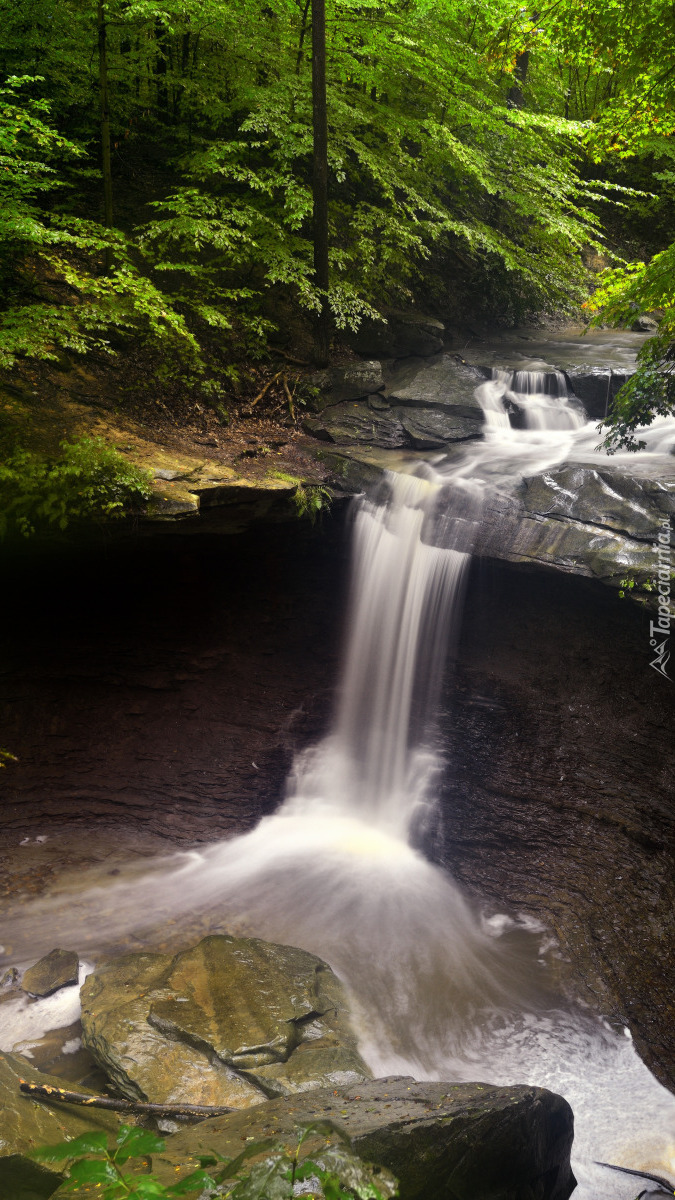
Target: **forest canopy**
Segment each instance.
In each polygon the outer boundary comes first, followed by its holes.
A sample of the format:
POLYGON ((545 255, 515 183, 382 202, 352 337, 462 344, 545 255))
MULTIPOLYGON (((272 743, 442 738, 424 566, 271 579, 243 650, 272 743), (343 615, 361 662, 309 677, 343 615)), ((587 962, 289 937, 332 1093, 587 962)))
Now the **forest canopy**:
POLYGON ((666 0, 561 0, 531 9, 508 0, 409 0, 383 5, 372 0, 326 0, 329 279, 327 290, 317 280, 313 253, 311 0, 0 0, 0 157, 2 310, 0 314, 0 367, 7 369, 20 357, 51 358, 61 351, 114 353, 130 336, 170 372, 216 396, 240 358, 260 356, 283 322, 328 307, 335 336, 388 308, 417 304, 452 321, 468 310, 502 323, 586 306, 595 319, 629 325, 637 313, 657 310, 661 321, 621 413, 623 439, 651 410, 671 408, 670 346, 675 338, 675 283, 672 65, 675 61, 675 15, 666 0), (598 280, 588 269, 600 260, 609 268, 598 280))

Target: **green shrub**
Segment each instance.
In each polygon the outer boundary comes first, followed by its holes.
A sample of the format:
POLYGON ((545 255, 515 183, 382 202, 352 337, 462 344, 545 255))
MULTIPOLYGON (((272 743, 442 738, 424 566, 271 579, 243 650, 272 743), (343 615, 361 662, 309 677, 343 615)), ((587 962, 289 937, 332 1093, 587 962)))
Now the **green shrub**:
POLYGON ((0 466, 0 539, 16 532, 25 537, 55 527, 62 531, 73 521, 107 521, 139 510, 151 494, 149 473, 126 460, 122 454, 99 439, 82 438, 78 441, 61 443, 59 457, 52 458, 17 448, 0 466))

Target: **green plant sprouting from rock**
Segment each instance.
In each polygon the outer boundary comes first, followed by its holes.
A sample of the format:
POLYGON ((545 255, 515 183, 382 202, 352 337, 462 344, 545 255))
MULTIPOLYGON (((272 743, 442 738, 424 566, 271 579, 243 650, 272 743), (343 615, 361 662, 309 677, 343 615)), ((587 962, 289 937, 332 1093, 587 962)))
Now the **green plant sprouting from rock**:
POLYGON ((146 1167, 150 1156, 163 1154, 166 1143, 149 1129, 122 1125, 112 1147, 106 1132, 94 1132, 35 1151, 33 1157, 45 1163, 63 1163, 65 1179, 55 1195, 61 1197, 97 1195, 98 1200, 206 1200, 292 1200, 300 1188, 302 1195, 327 1200, 391 1200, 397 1194, 395 1181, 388 1171, 360 1160, 352 1151, 349 1139, 333 1122, 327 1121, 300 1126, 293 1146, 276 1139, 251 1140, 235 1159, 227 1159, 215 1152, 196 1157, 200 1166, 175 1183, 165 1184, 146 1167))
POLYGON ((293 499, 297 514, 299 518, 307 517, 313 525, 325 513, 331 509, 332 495, 329 489, 322 485, 318 485, 299 483, 294 494, 293 499))

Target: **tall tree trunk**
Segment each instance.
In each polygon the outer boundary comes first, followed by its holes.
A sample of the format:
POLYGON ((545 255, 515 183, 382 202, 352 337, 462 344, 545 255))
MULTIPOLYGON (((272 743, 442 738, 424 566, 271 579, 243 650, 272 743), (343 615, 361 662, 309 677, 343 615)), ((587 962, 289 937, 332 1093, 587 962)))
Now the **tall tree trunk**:
POLYGON ((169 36, 161 18, 157 17, 155 23, 155 36, 157 51, 155 62, 157 97, 157 106, 160 114, 166 117, 169 111, 168 73, 170 62, 170 47, 169 36))
POLYGON ((526 82, 530 56, 529 50, 525 50, 517 56, 516 61, 514 75, 514 84, 510 89, 507 96, 507 103, 511 106, 519 109, 524 107, 524 100, 523 89, 526 82))
MULTIPOLYGON (((97 7, 99 86, 100 118, 101 122, 101 153, 104 207, 104 226, 109 229, 113 226, 113 196, 111 162, 110 115, 107 55, 107 26, 105 6, 105 0, 98 0, 97 7)), ((112 248, 107 248, 105 254, 105 270, 110 271, 113 262, 112 248)))
POLYGON ((328 208, 328 144, 326 74, 325 0, 312 0, 312 86, 313 108, 313 226, 314 248, 314 278, 316 286, 322 294, 320 312, 316 323, 315 342, 315 355, 319 365, 327 365, 330 341, 330 321, 327 295, 329 283, 328 208))

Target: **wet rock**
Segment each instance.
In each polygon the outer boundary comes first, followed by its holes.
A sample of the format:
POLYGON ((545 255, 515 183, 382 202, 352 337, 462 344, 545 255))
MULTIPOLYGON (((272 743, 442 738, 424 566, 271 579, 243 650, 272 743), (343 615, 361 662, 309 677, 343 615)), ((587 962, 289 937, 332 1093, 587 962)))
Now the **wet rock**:
POLYGON ((377 393, 368 396, 367 401, 369 408, 374 411, 388 411, 391 406, 388 400, 381 394, 377 393))
POLYGON ((484 414, 474 395, 474 390, 484 377, 479 371, 461 362, 456 356, 445 355, 429 363, 416 359, 389 376, 384 394, 369 395, 366 402, 338 404, 325 408, 320 416, 305 420, 303 428, 314 436, 341 446, 359 445, 384 449, 436 449, 453 442, 481 436, 484 414))
POLYGON ((391 404, 408 407, 437 408, 444 412, 452 411, 453 415, 472 419, 482 426, 484 418, 480 405, 474 394, 476 387, 485 380, 485 374, 475 367, 469 366, 456 355, 447 354, 438 357, 431 363, 412 362, 397 370, 387 381, 386 394, 391 404))
POLYGON ((564 372, 571 392, 582 402, 589 418, 595 420, 602 420, 609 411, 613 401, 619 390, 630 377, 629 373, 615 371, 611 368, 602 366, 597 367, 583 366, 568 366, 564 372))
POLYGON ((25 972, 22 981, 22 987, 25 992, 38 997, 45 997, 64 987, 76 984, 78 980, 79 960, 76 952, 60 949, 54 949, 25 972))
POLYGON ((407 444, 416 449, 427 449, 442 448, 452 442, 482 437, 482 429, 476 420, 457 414, 455 409, 445 412, 435 408, 411 408, 397 407, 392 409, 393 416, 398 419, 407 437, 407 444))
POLYGON ((255 940, 217 935, 206 938, 195 947, 174 957, 143 953, 114 960, 89 977, 82 989, 83 1042, 125 1096, 161 1101, 181 1101, 244 1108, 258 1103, 268 1096, 288 1094, 329 1083, 333 1086, 369 1077, 349 1027, 343 988, 326 965, 304 951, 255 940))
POLYGON ((15 967, 9 967, 2 975, 0 978, 0 989, 7 989, 16 987, 19 983, 19 970, 15 967))
POLYGON ((386 321, 365 320, 356 332, 348 334, 348 341, 353 350, 360 354, 389 358, 403 358, 411 356, 427 357, 442 351, 445 327, 439 320, 419 314, 396 312, 385 313, 386 321))
POLYGON ((631 325, 631 331, 645 333, 656 333, 658 330, 658 322, 652 317, 645 314, 636 318, 631 325))
POLYGON ((666 479, 662 483, 631 477, 618 470, 569 465, 530 479, 525 482, 524 506, 527 511, 561 519, 568 518, 591 525, 601 526, 637 539, 653 542, 663 516, 675 514, 675 483, 666 479))
POLYGON ((334 405, 345 401, 361 399, 384 388, 384 381, 381 363, 377 360, 351 363, 317 372, 308 378, 307 382, 310 387, 317 390, 320 394, 312 398, 309 406, 315 411, 320 411, 328 405, 334 405))
MULTIPOLYGON (((465 1197, 481 1200, 567 1200, 575 1185, 569 1158, 573 1135, 573 1113, 564 1098, 543 1089, 522 1086, 498 1087, 488 1084, 417 1083, 413 1079, 397 1077, 362 1083, 357 1088, 321 1089, 301 1098, 274 1100, 246 1113, 212 1119, 168 1137, 164 1154, 153 1159, 153 1167, 166 1181, 187 1170, 192 1157, 215 1150, 229 1158, 239 1153, 244 1139, 291 1135, 299 1124, 319 1119, 336 1121, 349 1136, 354 1150, 362 1159, 385 1166, 399 1179, 401 1200, 416 1200, 431 1196, 443 1200, 465 1197)), ((317 1142, 317 1152, 326 1145, 323 1138, 317 1142)))
MULTIPOLYGON (((675 485, 672 478, 647 478, 631 475, 617 468, 569 465, 526 480, 515 495, 496 497, 488 502, 476 549, 481 556, 522 563, 545 565, 562 571, 596 579, 614 588, 620 588, 622 579, 630 577, 640 586, 654 579, 658 566, 653 545, 664 517, 675 513, 675 485)), ((639 588, 636 594, 648 607, 654 605, 656 593, 639 588)))
POLYGON ((0 1110, 2 1117, 0 1124, 0 1200, 37 1200, 51 1195, 59 1185, 61 1178, 56 1165, 34 1163, 27 1155, 38 1146, 51 1144, 89 1132, 102 1129, 116 1132, 120 1124, 114 1114, 80 1107, 47 1105, 22 1094, 19 1089, 19 1080, 62 1087, 64 1081, 38 1071, 19 1055, 0 1053, 0 1110))
POLYGON ((318 417, 306 419, 302 424, 305 431, 320 439, 341 445, 363 444, 392 449, 402 447, 408 444, 408 438, 400 421, 392 411, 375 411, 365 402, 355 402, 335 405, 325 409, 318 417))

